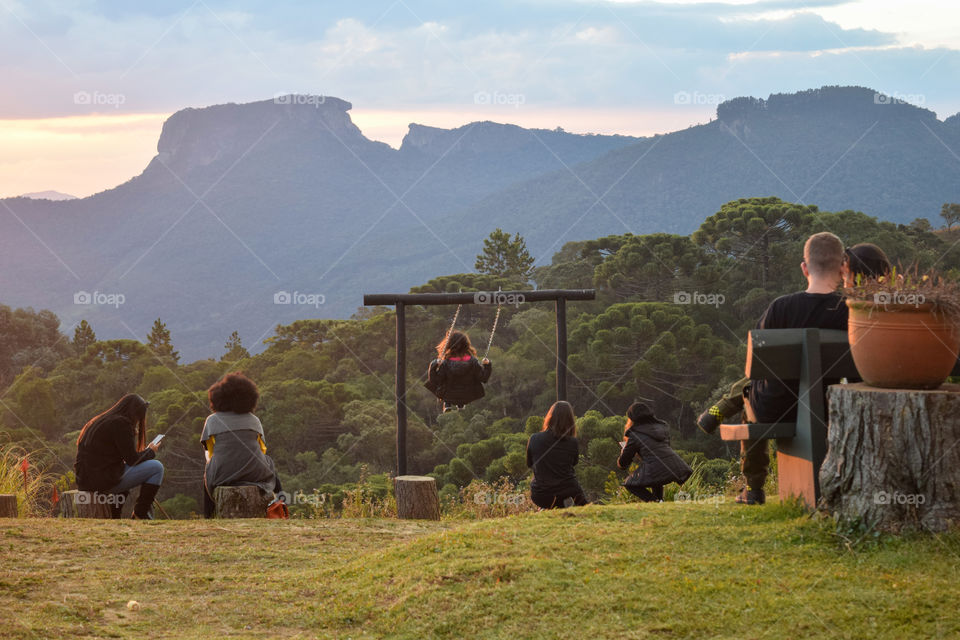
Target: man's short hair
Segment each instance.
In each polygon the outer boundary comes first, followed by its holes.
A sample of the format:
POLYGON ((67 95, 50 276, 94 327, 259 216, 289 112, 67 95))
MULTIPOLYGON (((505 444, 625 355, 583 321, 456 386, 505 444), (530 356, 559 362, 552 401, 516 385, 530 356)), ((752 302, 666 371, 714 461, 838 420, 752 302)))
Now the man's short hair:
POLYGON ((804 260, 810 273, 817 275, 826 275, 840 271, 844 256, 844 247, 842 241, 835 235, 829 232, 820 232, 810 236, 804 246, 804 260))

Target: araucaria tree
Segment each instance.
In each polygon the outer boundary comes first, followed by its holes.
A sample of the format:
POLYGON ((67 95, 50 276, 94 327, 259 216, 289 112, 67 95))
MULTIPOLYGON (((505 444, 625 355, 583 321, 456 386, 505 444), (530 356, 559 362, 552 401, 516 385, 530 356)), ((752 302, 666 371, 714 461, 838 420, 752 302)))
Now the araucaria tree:
POLYGON ((174 350, 172 345, 170 332, 160 318, 157 318, 152 327, 151 331, 147 337, 148 347, 154 355, 161 358, 169 357, 176 363, 179 359, 179 353, 174 350))
POLYGON ((528 281, 532 275, 534 259, 527 249, 524 239, 517 233, 512 237, 501 229, 497 227, 484 242, 483 251, 477 256, 475 267, 479 272, 496 276, 509 278, 524 282, 528 281))

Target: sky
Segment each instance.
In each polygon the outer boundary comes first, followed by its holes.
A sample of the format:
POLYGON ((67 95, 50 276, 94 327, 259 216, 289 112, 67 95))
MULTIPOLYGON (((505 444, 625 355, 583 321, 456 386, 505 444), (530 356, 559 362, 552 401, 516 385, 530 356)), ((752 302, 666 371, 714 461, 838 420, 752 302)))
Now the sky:
POLYGON ((960 4, 952 0, 722 0, 712 1, 488 0, 476 3, 406 0, 379 2, 178 0, 132 3, 125 0, 0 0, 0 197, 53 189, 83 197, 115 186, 139 174, 154 155, 164 119, 181 108, 256 101, 292 93, 336 96, 352 103, 351 117, 368 137, 398 147, 410 122, 451 128, 481 119, 576 132, 648 135, 676 130, 709 121, 720 101, 740 96, 760 97, 829 85, 862 85, 935 111, 941 120, 960 111, 960 4))

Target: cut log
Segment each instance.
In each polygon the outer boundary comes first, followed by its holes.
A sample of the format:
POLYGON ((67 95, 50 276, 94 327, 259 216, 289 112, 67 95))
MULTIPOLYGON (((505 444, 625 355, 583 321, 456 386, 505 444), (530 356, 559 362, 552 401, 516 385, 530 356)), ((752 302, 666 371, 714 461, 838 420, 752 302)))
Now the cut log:
POLYGON ((215 514, 216 518, 265 518, 267 502, 261 494, 260 489, 255 486, 222 486, 214 488, 214 497, 216 505, 215 514))
POLYGON ((17 496, 13 494, 0 494, 0 518, 16 518, 18 515, 17 496))
POLYGON ((402 519, 417 519, 440 520, 439 498, 435 480, 431 477, 404 475, 395 478, 395 493, 398 517, 402 519))
POLYGON ((943 531, 960 522, 960 447, 956 446, 960 436, 960 385, 946 384, 935 390, 906 390, 877 388, 859 384, 830 386, 828 451, 820 473, 821 507, 841 520, 862 523, 877 530, 896 533, 906 529, 943 531))
POLYGON ((112 519, 111 505, 119 496, 103 493, 71 490, 61 493, 59 497, 60 515, 66 518, 85 518, 112 519))

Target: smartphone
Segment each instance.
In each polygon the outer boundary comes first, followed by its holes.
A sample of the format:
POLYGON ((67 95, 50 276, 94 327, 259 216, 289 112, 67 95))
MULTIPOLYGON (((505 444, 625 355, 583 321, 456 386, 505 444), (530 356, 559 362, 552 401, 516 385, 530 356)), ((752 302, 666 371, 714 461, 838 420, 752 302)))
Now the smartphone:
POLYGON ((162 440, 165 436, 165 434, 158 434, 149 444, 148 446, 159 445, 162 440))

